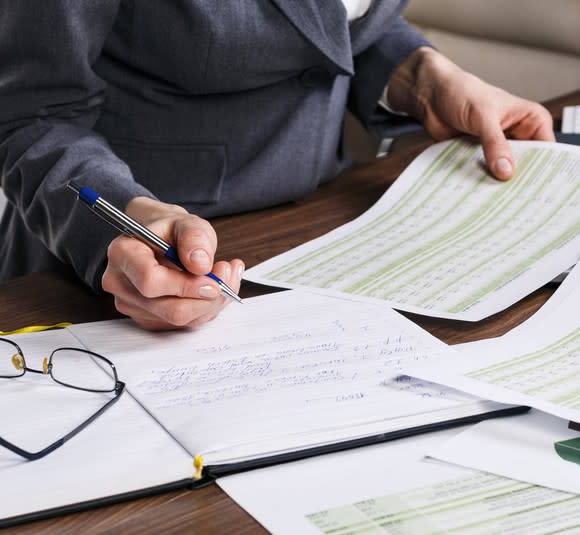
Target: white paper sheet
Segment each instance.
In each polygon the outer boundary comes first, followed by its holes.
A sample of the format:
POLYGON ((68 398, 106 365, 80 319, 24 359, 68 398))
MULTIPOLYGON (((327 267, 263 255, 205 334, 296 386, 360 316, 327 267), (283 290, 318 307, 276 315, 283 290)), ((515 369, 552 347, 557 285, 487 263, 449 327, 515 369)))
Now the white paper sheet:
POLYGON ((580 497, 438 462, 424 459, 423 452, 435 449, 438 443, 453 435, 451 430, 412 438, 230 476, 218 480, 219 486, 273 534, 367 533, 374 534, 395 533, 405 535, 444 533, 454 529, 463 534, 509 533, 513 535, 535 535, 569 529, 580 530, 580 497))
POLYGON ((563 286, 548 303, 546 312, 541 311, 511 333, 496 339, 460 346, 461 353, 452 354, 433 367, 428 364, 406 367, 404 373, 450 386, 483 397, 506 403, 528 405, 568 420, 580 422, 580 265, 571 272, 563 286))
POLYGON ((488 411, 499 406, 444 388, 398 375, 403 363, 439 359, 451 349, 402 316, 383 306, 298 291, 289 291, 246 300, 243 306, 228 307, 216 320, 192 332, 149 333, 123 320, 77 326, 72 329, 88 347, 95 348, 115 361, 120 376, 125 378, 130 390, 150 412, 192 455, 203 454, 207 464, 228 463, 381 433, 488 411))
POLYGON ((539 142, 511 142, 518 165, 516 177, 506 183, 489 177, 482 167, 483 158, 480 147, 458 140, 435 145, 424 152, 413 162, 375 205, 359 218, 319 238, 267 261, 247 271, 244 278, 252 281, 291 288, 302 287, 333 294, 359 295, 371 299, 385 300, 394 308, 439 317, 476 321, 502 310, 551 280, 576 262, 580 256, 580 147, 539 142))
POLYGON ((429 456, 448 462, 535 484, 573 493, 580 494, 580 465, 562 459, 555 450, 554 444, 559 441, 578 438, 580 433, 568 428, 568 421, 532 409, 531 413, 506 418, 489 420, 475 425, 430 451, 429 456))
MULTIPOLYGON (((193 477, 192 458, 125 392, 117 402, 87 427, 54 452, 37 461, 28 461, 0 446, 0 520, 20 515, 124 493, 193 477)), ((36 451, 58 439, 92 414, 109 399, 110 395, 81 392, 53 383, 47 376, 28 373, 20 379, 0 379, 0 435, 20 447, 36 451)), ((23 350, 29 367, 39 368, 43 357, 48 355, 53 348, 67 346, 81 347, 69 331, 51 331, 42 333, 26 334, 7 337, 17 342, 23 350)))
POLYGON ((476 350, 480 353, 489 352, 494 352, 498 339, 506 339, 509 337, 526 337, 528 332, 532 336, 532 332, 544 330, 544 321, 551 316, 553 312, 557 312, 558 308, 562 302, 572 298, 580 284, 580 265, 570 270, 569 274, 558 287, 554 294, 528 319, 505 334, 501 337, 491 338, 460 344, 452 345, 455 350, 468 352, 476 350))
POLYGON ((516 334, 521 330, 528 330, 532 332, 537 329, 541 329, 544 321, 549 318, 552 314, 557 312, 560 305, 567 300, 573 299, 579 295, 578 290, 580 287, 580 265, 571 267, 567 275, 546 303, 527 320, 514 329, 513 329, 503 336, 511 336, 516 334))

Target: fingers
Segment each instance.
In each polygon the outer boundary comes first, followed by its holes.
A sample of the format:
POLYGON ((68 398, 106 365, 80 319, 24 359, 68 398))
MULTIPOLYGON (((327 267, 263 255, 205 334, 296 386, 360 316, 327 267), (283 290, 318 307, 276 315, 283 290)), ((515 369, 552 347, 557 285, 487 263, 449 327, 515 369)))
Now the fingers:
MULTIPOLYGON (((162 265, 149 247, 133 239, 121 237, 113 241, 109 248, 109 262, 102 280, 103 289, 114 295, 116 308, 122 313, 132 318, 142 327, 152 330, 161 330, 195 326, 215 318, 219 313, 231 300, 223 296, 215 282, 204 275, 199 276, 162 265)), ((237 293, 239 289, 244 267, 242 260, 235 260, 231 262, 218 262, 210 269, 237 293)))
POLYGON ((536 104, 531 116, 530 121, 532 125, 532 130, 527 138, 530 139, 548 141, 555 141, 555 136, 553 126, 553 118, 546 108, 538 104, 536 104))
POLYGON ((189 216, 178 221, 175 226, 176 247, 179 252, 180 260, 189 272, 198 275, 203 275, 211 271, 215 252, 217 245, 217 238, 214 229, 207 221, 195 216, 189 216))
POLYGON ((512 137, 516 139, 525 139, 545 141, 555 141, 555 137, 553 129, 553 120, 548 110, 539 104, 526 101, 523 101, 528 105, 522 114, 522 118, 518 120, 515 124, 510 125, 509 132, 512 137))
POLYGON ((496 178, 506 180, 512 177, 515 171, 515 165, 513 155, 505 133, 515 138, 553 141, 552 120, 547 110, 538 104, 518 97, 487 83, 459 68, 440 55, 430 53, 428 60, 419 63, 416 72, 416 86, 413 92, 407 91, 421 102, 417 103, 423 112, 419 115, 430 135, 437 140, 447 139, 460 132, 480 137, 488 167, 496 178))
POLYGON ((128 285, 124 294, 115 296, 115 307, 122 313, 134 319, 138 324, 159 330, 167 330, 195 326, 217 316, 225 304, 225 298, 221 297, 215 300, 209 301, 163 297, 152 299, 144 299, 128 285))
POLYGON ((489 168, 495 177, 501 180, 506 180, 512 177, 515 170, 515 166, 512 152, 508 141, 499 123, 494 121, 493 118, 483 124, 480 136, 486 162, 489 168))
POLYGON ((188 272, 198 275, 204 275, 211 270, 217 245, 217 238, 214 229, 206 220, 191 214, 182 214, 176 215, 172 214, 168 217, 160 219, 150 224, 149 228, 154 232, 168 241, 177 249, 180 261, 188 272))
MULTIPOLYGON (((496 178, 503 180, 511 178, 515 171, 515 165, 511 149, 502 128, 502 124, 511 137, 516 139, 554 141, 553 124, 551 116, 544 107, 536 103, 521 99, 510 98, 511 106, 507 106, 503 113, 496 122, 489 119, 482 120, 481 140, 487 164, 496 178)), ((488 116, 493 118, 493 113, 488 116)))
MULTIPOLYGON (((221 295, 214 299, 191 299, 168 296, 163 296, 155 298, 145 298, 127 279, 120 276, 115 280, 115 306, 122 313, 133 318, 140 325, 149 329, 164 330, 196 326, 215 318, 225 306, 230 303, 231 299, 221 295)), ((222 272, 220 277, 237 292, 239 289, 239 282, 232 276, 228 280, 222 272)), ((234 273, 234 269, 229 270, 234 273)))
POLYGON ((179 253, 179 258, 186 270, 197 275, 203 275, 211 269, 217 244, 217 238, 214 230, 208 222, 194 215, 188 213, 184 208, 145 197, 136 197, 129 202, 126 208, 126 213, 147 226, 155 233, 175 247, 179 253))
MULTIPOLYGON (((172 267, 168 267, 169 263, 162 264, 150 247, 136 240, 130 238, 120 237, 113 241, 108 248, 108 254, 109 262, 108 271, 122 276, 128 280, 131 284, 143 297, 150 298, 165 296, 172 296, 188 298, 216 299, 219 294, 219 288, 205 277, 192 276, 172 267), (211 290, 205 287, 211 285, 211 290), (210 293, 213 288, 213 295, 210 293)), ((115 288, 106 287, 110 284, 108 273, 103 278, 103 286, 106 291, 115 294, 115 288)))

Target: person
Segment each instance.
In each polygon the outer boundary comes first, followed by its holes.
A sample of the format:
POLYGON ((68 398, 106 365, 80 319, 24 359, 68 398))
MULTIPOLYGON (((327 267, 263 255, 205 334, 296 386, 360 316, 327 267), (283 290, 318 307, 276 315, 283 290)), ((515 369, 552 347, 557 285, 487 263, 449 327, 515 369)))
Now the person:
POLYGON ((68 264, 93 290, 113 293, 117 309, 149 330, 193 326, 214 318, 227 302, 213 282, 202 275, 211 270, 237 292, 244 269, 242 259, 214 262, 217 237, 207 218, 261 208, 297 199, 335 176, 350 163, 343 147, 342 126, 346 108, 367 125, 373 125, 383 113, 387 130, 402 119, 383 112, 378 104, 385 91, 390 109, 417 118, 436 141, 464 133, 480 137, 489 169, 499 179, 507 179, 514 174, 514 161, 506 138, 553 140, 550 116, 543 107, 493 87, 451 63, 402 18, 405 0, 329 0, 217 2, 213 0, 179 0, 143 3, 133 0, 55 0, 33 3, 4 0, 0 14, 0 140, 1 184, 8 201, 0 227, 0 280, 43 269, 59 269, 68 264), (116 234, 79 204, 65 185, 72 179, 90 187, 177 247, 187 273, 170 268, 143 243, 116 234))

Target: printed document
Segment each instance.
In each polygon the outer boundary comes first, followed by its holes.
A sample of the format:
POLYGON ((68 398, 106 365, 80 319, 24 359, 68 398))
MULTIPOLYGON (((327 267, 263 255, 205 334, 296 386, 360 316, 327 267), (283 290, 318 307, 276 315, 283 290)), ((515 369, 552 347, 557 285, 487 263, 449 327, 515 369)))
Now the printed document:
POLYGON ((539 311, 536 319, 535 315, 512 332, 496 339, 462 345, 459 351, 439 361, 435 367, 429 364, 411 366, 405 369, 405 373, 498 401, 531 406, 567 420, 580 422, 580 266, 576 266, 561 287, 547 304, 547 312, 539 311))
POLYGON ((477 321, 505 309, 572 266, 580 258, 580 147, 545 142, 511 141, 517 164, 516 175, 510 181, 502 182, 491 177, 485 168, 481 147, 466 140, 455 140, 434 145, 422 153, 403 173, 372 208, 355 220, 319 238, 267 261, 247 271, 245 277, 251 281, 290 288, 303 287, 327 293, 358 296, 386 301, 392 308, 438 317, 477 321))
POLYGON ((493 533, 509 533, 513 535, 535 535, 551 533, 576 533, 580 528, 580 496, 467 469, 424 458, 425 452, 438 448, 438 444, 452 436, 457 431, 444 431, 277 466, 221 478, 217 482, 232 498, 267 529, 275 534, 332 535, 361 533, 373 535, 396 533, 402 535, 454 533, 487 535, 493 533))
POLYGON ((573 493, 580 494, 580 464, 575 464, 561 458, 556 452, 554 443, 580 437, 580 432, 568 429, 568 421, 532 409, 529 413, 506 418, 489 420, 475 425, 451 439, 427 452, 431 457, 448 462, 519 480, 573 493))

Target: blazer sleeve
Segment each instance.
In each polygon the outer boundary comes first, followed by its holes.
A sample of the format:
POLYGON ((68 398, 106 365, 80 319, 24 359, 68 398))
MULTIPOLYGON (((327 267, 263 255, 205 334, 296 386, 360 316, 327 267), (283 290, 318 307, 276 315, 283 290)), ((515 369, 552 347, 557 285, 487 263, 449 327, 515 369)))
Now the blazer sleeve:
POLYGON ((121 208, 137 195, 153 195, 135 182, 127 165, 114 155, 105 139, 92 130, 106 95, 106 83, 96 75, 93 68, 114 23, 120 0, 53 0, 29 3, 16 0, 3 0, 0 15, 0 180, 7 199, 29 230, 37 236, 48 249, 64 263, 71 264, 79 276, 95 290, 100 290, 100 278, 105 265, 107 245, 116 234, 76 201, 74 193, 65 186, 73 178, 92 187, 121 208))
MULTIPOLYGON (((432 46, 428 40, 414 29, 399 15, 393 21, 380 39, 354 58, 355 74, 352 81, 349 99, 349 108, 361 121, 367 128, 371 129, 377 118, 376 112, 379 100, 391 76, 398 66, 411 54, 421 46, 432 46)), ((397 130, 404 129, 406 123, 417 123, 413 119, 397 117, 382 111, 378 114, 384 117, 390 116, 384 132, 388 133, 390 121, 391 130, 397 130)))

